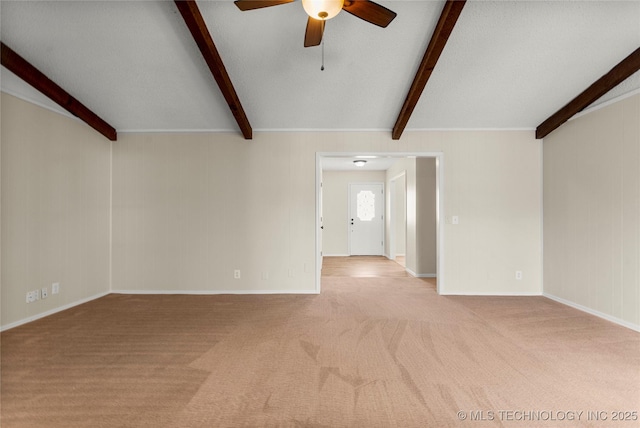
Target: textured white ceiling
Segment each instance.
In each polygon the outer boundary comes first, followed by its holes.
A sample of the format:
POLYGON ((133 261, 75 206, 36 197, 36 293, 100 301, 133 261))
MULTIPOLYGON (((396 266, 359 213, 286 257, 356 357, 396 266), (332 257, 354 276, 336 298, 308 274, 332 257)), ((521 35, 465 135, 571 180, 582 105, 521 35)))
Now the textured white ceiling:
MULTIPOLYGON (((325 71, 320 71, 322 48, 302 48, 306 17, 300 2, 246 12, 239 11, 231 0, 197 1, 254 131, 269 130, 391 130, 443 6, 443 1, 379 1, 399 15, 385 30, 344 12, 327 23, 325 31, 325 71)), ((441 129, 516 128, 533 129, 640 45, 640 0, 626 1, 468 1, 406 129, 441 129)), ((173 1, 5 1, 0 1, 0 39, 121 132, 143 130, 239 130, 173 1)), ((47 105, 47 100, 2 68, 1 90, 47 105)), ((639 72, 602 99, 620 95, 640 88, 639 72)))

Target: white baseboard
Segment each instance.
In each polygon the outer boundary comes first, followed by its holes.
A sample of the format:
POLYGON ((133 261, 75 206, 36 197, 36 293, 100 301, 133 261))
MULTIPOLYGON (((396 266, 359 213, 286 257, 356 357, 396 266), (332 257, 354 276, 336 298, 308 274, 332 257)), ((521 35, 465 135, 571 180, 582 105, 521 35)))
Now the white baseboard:
POLYGON ((633 330, 639 332, 640 332, 640 325, 632 323, 590 308, 562 298, 547 293, 543 293, 543 296, 562 304, 566 305, 571 307, 614 323, 633 330))
POLYGON ((291 294, 320 294, 315 290, 112 290, 111 294, 145 295, 221 295, 225 294, 242 295, 250 295, 291 294))
POLYGON ((111 294, 146 295, 160 294, 165 295, 220 295, 224 294, 245 295, 293 294, 303 294, 308 295, 319 294, 319 292, 314 290, 212 290, 118 290, 113 290, 109 292, 102 293, 68 304, 20 320, 0 327, 0 331, 3 331, 20 326, 74 307, 111 294))
POLYGON ((351 255, 347 254, 323 254, 323 257, 348 257, 351 255))
POLYGON ((481 292, 453 292, 441 293, 441 295, 450 296, 467 296, 490 297, 539 297, 543 294, 539 292, 529 292, 525 291, 521 292, 515 292, 511 291, 507 292, 500 292, 485 291, 481 292))
POLYGON ((71 308, 105 296, 111 293, 108 292, 100 293, 59 307, 34 315, 28 317, 20 320, 0 327, 0 331, 8 330, 19 326, 54 314, 71 308))
POLYGON ((406 272, 410 274, 412 276, 418 278, 437 278, 437 274, 418 274, 412 271, 411 269, 405 268, 406 272))
MULTIPOLYGON (((383 253, 383 256, 390 260, 395 260, 393 257, 392 259, 390 255, 385 253, 384 255, 383 253)), ((405 254, 396 254, 395 258, 396 257, 405 257, 405 254)))

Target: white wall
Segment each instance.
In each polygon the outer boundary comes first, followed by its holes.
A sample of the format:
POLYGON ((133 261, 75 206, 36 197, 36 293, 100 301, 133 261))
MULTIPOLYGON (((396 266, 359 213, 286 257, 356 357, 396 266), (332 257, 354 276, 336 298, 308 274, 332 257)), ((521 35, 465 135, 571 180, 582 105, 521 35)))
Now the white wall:
POLYGON ((391 176, 387 173, 387 188, 388 204, 387 215, 385 224, 386 226, 385 252, 389 257, 406 255, 406 174, 402 173, 391 176), (393 245, 395 245, 394 251, 391 250, 393 245), (396 243, 391 243, 393 238, 396 243))
POLYGON ((113 211, 113 290, 134 292, 169 292, 177 290, 199 292, 310 292, 314 291, 315 265, 315 151, 303 144, 293 145, 279 137, 262 142, 260 137, 248 142, 235 134, 131 134, 121 136, 114 148, 113 211), (241 269, 241 279, 233 279, 234 269, 241 269))
POLYGON ((2 265, 0 290, 2 306, 1 325, 5 328, 109 292, 110 162, 110 142, 80 121, 66 117, 2 93, 1 98, 2 117, 1 140, 1 261, 2 265), (47 286, 49 294, 48 298, 26 304, 26 292, 47 286), (55 282, 60 283, 60 294, 52 294, 50 285, 55 282))
MULTIPOLYGON (((416 239, 417 227, 416 196, 416 163, 415 158, 402 158, 395 162, 386 172, 386 178, 387 186, 391 187, 391 180, 400 174, 404 174, 404 198, 405 202, 404 211, 405 219, 404 217, 405 236, 404 244, 405 256, 405 266, 408 271, 415 274, 418 270, 417 265, 417 243, 416 239)), ((387 211, 386 228, 386 251, 389 253, 390 236, 389 235, 391 219, 387 211)), ((386 200, 388 206, 390 203, 390 196, 388 193, 386 200)))
POLYGON ((417 213, 416 238, 417 264, 415 273, 419 276, 424 276, 435 277, 437 273, 437 183, 436 158, 416 158, 416 207, 417 213))
POLYGON ((445 292, 465 294, 541 294, 541 194, 541 146, 531 132, 405 132, 402 141, 392 141, 388 132, 310 132, 256 133, 252 141, 244 141, 239 134, 124 134, 114 146, 113 290, 153 292, 158 291, 230 292, 315 291, 315 171, 316 153, 363 152, 443 152, 445 171, 445 213, 460 215, 461 225, 446 225, 444 239, 445 292), (232 269, 242 269, 242 279, 233 280, 232 269), (515 281, 515 270, 524 270, 523 281, 515 281))
POLYGON ((348 236, 348 221, 349 203, 348 196, 350 183, 385 182, 385 171, 323 171, 323 221, 324 223, 322 248, 324 256, 344 256, 349 255, 348 236))
POLYGON ((640 330, 640 95, 636 95, 567 122, 544 139, 544 293, 567 303, 612 319, 640 330))
MULTIPOLYGON (((399 210, 404 216, 400 223, 404 229, 401 234, 401 240, 406 258, 405 263, 407 271, 414 276, 436 277, 437 273, 437 179, 436 159, 432 157, 409 157, 398 161, 386 171, 387 187, 395 186, 392 180, 402 174, 399 184, 403 186, 401 193, 404 206, 399 210)), ((388 228, 393 227, 392 222, 388 215, 386 223, 388 228)), ((390 204, 391 195, 387 194, 387 204, 390 204)), ((387 232, 387 239, 390 240, 390 234, 387 232)), ((387 252, 391 247, 387 245, 387 252)))
POLYGON ((136 292, 315 292, 316 233, 315 228, 316 153, 391 152, 443 152, 445 216, 460 215, 460 225, 445 224, 443 245, 445 294, 537 294, 541 292, 541 145, 530 131, 464 131, 405 132, 401 141, 392 141, 389 132, 289 132, 255 133, 254 140, 246 141, 237 133, 191 134, 121 134, 113 145, 82 123, 2 94, 2 210, 1 293, 2 327, 109 291, 109 275, 113 291, 136 292), (55 281, 61 282, 61 294, 35 304, 25 304, 25 291, 49 285, 55 281), (109 205, 109 151, 112 147, 112 201, 109 205), (109 212, 112 208, 112 249, 109 253, 109 212), (513 271, 524 270, 524 279, 516 282, 513 271), (242 279, 233 279, 233 269, 242 269, 242 279))

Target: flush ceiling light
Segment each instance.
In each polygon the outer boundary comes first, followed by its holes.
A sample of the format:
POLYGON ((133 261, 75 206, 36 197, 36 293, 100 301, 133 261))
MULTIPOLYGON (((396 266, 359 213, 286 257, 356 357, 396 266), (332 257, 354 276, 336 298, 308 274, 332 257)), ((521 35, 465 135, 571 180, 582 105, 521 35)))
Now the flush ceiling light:
POLYGON ((358 167, 363 167, 367 162, 366 160, 362 159, 357 159, 359 160, 354 160, 353 163, 358 167))
POLYGON ((303 8, 310 17, 315 19, 324 21, 335 17, 342 9, 345 0, 302 0, 303 8))

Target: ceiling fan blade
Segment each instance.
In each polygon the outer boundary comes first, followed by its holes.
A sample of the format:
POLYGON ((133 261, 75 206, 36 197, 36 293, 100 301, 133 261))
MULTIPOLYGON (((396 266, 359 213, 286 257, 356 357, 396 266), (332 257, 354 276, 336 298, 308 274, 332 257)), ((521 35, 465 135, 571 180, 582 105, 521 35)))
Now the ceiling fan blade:
POLYGON ((292 2, 296 0, 237 0, 233 3, 242 11, 252 10, 256 9, 284 4, 292 2))
POLYGON ((325 20, 317 20, 310 17, 309 16, 306 28, 304 44, 304 47, 316 46, 320 44, 322 40, 325 23, 325 20))
POLYGON ((383 27, 387 27, 396 16, 396 13, 372 1, 366 0, 345 0, 344 2, 343 9, 353 15, 373 24, 383 27))

